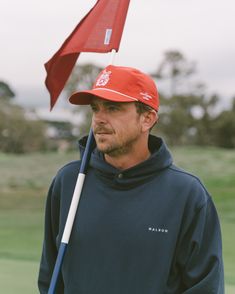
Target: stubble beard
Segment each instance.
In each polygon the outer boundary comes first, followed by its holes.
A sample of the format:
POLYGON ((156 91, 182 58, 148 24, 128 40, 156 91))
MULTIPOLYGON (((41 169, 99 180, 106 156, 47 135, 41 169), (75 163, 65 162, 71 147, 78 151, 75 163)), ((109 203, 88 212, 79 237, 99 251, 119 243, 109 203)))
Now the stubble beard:
POLYGON ((99 151, 111 157, 116 157, 130 153, 133 148, 133 147, 138 140, 140 135, 136 134, 135 135, 121 143, 119 142, 112 142, 106 145, 107 146, 102 146, 102 140, 100 145, 98 141, 97 143, 97 147, 99 151))
MULTIPOLYGON (((98 133, 103 131, 106 132, 112 136, 114 136, 114 139, 109 141, 110 140, 100 138, 96 138, 97 149, 104 154, 109 156, 112 157, 116 157, 130 153, 133 149, 133 147, 139 139, 140 137, 140 130, 138 127, 127 137, 115 138, 116 133, 114 130, 101 126, 96 126, 94 130, 95 138, 98 133)), ((136 123, 138 124, 139 115, 136 119, 136 123)))

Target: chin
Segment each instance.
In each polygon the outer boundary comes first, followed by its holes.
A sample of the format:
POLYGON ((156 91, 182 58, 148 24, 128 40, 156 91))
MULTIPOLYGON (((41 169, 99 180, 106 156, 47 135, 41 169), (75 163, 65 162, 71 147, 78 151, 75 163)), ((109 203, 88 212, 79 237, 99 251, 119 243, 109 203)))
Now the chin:
POLYGON ((100 151, 104 153, 108 150, 109 150, 109 146, 106 145, 108 144, 97 143, 97 149, 100 151))
POLYGON ((113 148, 112 146, 105 144, 97 144, 97 149, 101 152, 108 155, 112 156, 113 154, 114 152, 115 154, 116 148, 113 148))

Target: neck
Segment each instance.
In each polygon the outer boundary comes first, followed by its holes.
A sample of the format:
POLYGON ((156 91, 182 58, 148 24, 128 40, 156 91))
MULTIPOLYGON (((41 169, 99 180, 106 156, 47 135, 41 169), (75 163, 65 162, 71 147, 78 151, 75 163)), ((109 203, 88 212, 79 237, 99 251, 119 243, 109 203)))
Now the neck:
POLYGON ((148 144, 146 141, 146 145, 141 147, 139 145, 137 149, 137 146, 127 153, 118 155, 117 156, 113 156, 106 154, 104 155, 106 162, 107 162, 111 165, 120 170, 124 170, 132 167, 146 160, 150 157, 151 154, 148 148, 148 144))

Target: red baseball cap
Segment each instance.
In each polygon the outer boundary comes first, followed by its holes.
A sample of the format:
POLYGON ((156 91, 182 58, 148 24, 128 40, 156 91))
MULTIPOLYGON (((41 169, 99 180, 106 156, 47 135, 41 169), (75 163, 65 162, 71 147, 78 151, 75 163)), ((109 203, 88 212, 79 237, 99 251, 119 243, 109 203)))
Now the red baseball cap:
POLYGON ((77 105, 83 105, 90 104, 92 97, 96 96, 96 97, 115 102, 129 102, 138 101, 150 106, 157 111, 159 107, 159 97, 157 89, 155 83, 151 77, 134 68, 126 67, 119 66, 109 65, 99 74, 91 90, 82 91, 76 92, 69 98, 70 103, 77 105))

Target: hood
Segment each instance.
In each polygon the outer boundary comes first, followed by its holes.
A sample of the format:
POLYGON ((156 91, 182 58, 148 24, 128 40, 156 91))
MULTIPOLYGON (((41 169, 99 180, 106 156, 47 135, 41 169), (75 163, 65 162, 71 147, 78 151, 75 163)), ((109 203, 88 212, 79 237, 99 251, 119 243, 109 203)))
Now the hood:
MULTIPOLYGON (((120 170, 114 167, 105 161, 103 154, 94 147, 89 164, 90 168, 93 168, 98 177, 99 177, 109 185, 116 188, 120 189, 125 188, 123 189, 129 188, 150 180, 163 170, 170 166, 172 163, 172 157, 166 145, 162 139, 156 136, 150 135, 149 138, 149 148, 151 152, 151 156, 146 160, 137 165, 125 170, 120 170)), ((82 158, 84 151, 87 138, 88 137, 84 137, 79 141, 79 145, 81 156, 82 158)))

